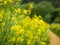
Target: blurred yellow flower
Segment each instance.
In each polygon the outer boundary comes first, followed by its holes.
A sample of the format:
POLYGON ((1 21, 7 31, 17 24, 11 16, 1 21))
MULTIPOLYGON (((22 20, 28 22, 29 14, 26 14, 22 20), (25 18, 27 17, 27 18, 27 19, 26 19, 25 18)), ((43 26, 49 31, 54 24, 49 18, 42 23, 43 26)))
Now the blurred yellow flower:
POLYGON ((18 15, 19 14, 21 13, 21 9, 19 7, 17 10, 18 15))
POLYGON ((30 45, 31 44, 31 40, 27 40, 27 45, 30 45))
POLYGON ((41 35, 41 29, 38 29, 37 32, 38 35, 41 35))
POLYGON ((17 9, 14 8, 14 11, 17 12, 17 9))
POLYGON ((39 42, 43 45, 46 45, 46 43, 44 42, 39 42))
POLYGON ((11 30, 15 30, 16 31, 20 30, 21 26, 19 25, 15 25, 11 27, 11 30))
POLYGON ((38 35, 35 35, 34 37, 35 39, 39 39, 38 35))
POLYGON ((6 0, 4 0, 4 4, 7 4, 8 1, 6 0))
POLYGON ((3 0, 0 0, 1 3, 3 0))
POLYGON ((7 0, 11 3, 14 1, 12 0, 7 0))
POLYGON ((27 15, 25 14, 27 14, 27 10, 23 10, 23 14, 27 15))
POLYGON ((24 28, 23 30, 22 28, 20 31, 19 29, 20 34, 24 34, 25 32, 24 28))
POLYGON ((12 22, 13 21, 17 19, 14 17, 11 18, 12 22))
POLYGON ((33 9, 33 4, 30 4, 29 7, 30 10, 33 9))
POLYGON ((17 41, 19 42, 23 42, 24 40, 24 38, 22 37, 17 37, 17 41))
POLYGON ((2 21, 3 16, 1 14, 0 17, 0 21, 2 21))
POLYGON ((5 26, 5 22, 1 24, 3 25, 1 26, 5 26))
POLYGON ((3 15, 5 11, 3 8, 0 12, 0 15, 4 16, 3 15))

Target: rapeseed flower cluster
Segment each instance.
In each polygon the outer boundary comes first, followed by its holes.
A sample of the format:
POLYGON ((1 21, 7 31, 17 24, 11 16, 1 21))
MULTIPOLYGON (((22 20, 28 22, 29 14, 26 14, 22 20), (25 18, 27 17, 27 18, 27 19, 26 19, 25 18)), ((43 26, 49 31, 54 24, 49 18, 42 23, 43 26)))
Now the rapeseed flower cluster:
POLYGON ((11 6, 12 5, 16 7, 17 6, 23 1, 21 0, 0 0, 0 6, 7 6, 5 5, 9 6, 10 5, 11 6))
POLYGON ((1 5, 5 4, 5 5, 9 3, 13 3, 14 0, 0 0, 0 5, 3 4, 1 5))
MULTIPOLYGON (((0 10, 0 45, 48 45, 48 40, 49 42, 48 38, 49 39, 48 31, 49 27, 49 25, 41 19, 43 17, 39 16, 40 17, 36 16, 35 16, 32 18, 29 17, 29 13, 28 12, 32 13, 29 11, 31 10, 22 9, 18 7, 19 8, 14 8, 14 5, 13 7, 12 5, 13 8, 12 8, 8 6, 5 6, 8 8, 2 8, 4 7, 0 8, 1 12, 0 10)), ((6 1, 10 1, 10 3, 13 3, 13 0, 6 0, 6 1)), ((32 8, 33 8, 31 4, 30 6, 32 8)), ((5 3, 6 3, 7 2, 5 2, 5 3)), ((5 0, 4 0, 4 1, 5 1, 5 0)))
POLYGON ((30 4, 29 7, 29 9, 33 9, 33 4, 30 4))

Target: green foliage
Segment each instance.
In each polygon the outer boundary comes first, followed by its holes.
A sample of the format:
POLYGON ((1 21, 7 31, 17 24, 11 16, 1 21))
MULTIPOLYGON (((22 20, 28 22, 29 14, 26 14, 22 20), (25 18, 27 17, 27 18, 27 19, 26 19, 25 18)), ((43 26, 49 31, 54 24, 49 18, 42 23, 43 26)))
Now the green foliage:
POLYGON ((44 16, 44 21, 46 21, 48 23, 52 22, 51 21, 52 14, 51 16, 50 12, 49 14, 46 14, 45 18, 44 16))
POLYGON ((34 8, 35 3, 34 2, 30 2, 28 3, 23 4, 22 3, 21 8, 28 9, 29 9, 29 8, 31 4, 34 8))
POLYGON ((51 17, 52 17, 51 13, 53 13, 55 9, 52 4, 53 3, 47 2, 40 2, 39 4, 35 5, 35 6, 32 11, 32 15, 31 13, 32 17, 31 15, 32 18, 33 14, 41 15, 46 22, 50 23, 51 21, 51 17))
POLYGON ((44 1, 48 2, 46 1, 53 3, 54 7, 60 7, 60 0, 24 0, 23 4, 24 3, 32 2, 32 1, 36 3, 40 3, 40 2, 44 1))
POLYGON ((59 36, 60 36, 60 24, 52 24, 51 27, 51 31, 52 31, 59 36))
POLYGON ((57 8, 56 11, 58 11, 58 18, 60 15, 60 8, 57 8))
POLYGON ((56 19, 55 17, 54 23, 60 23, 60 8, 58 8, 55 10, 57 13, 58 14, 54 13, 56 14, 56 19))
POLYGON ((60 23, 60 17, 56 17, 53 23, 60 23))
POLYGON ((54 11, 54 8, 50 2, 42 2, 38 3, 35 7, 35 11, 37 12, 34 13, 38 14, 45 15, 54 11))

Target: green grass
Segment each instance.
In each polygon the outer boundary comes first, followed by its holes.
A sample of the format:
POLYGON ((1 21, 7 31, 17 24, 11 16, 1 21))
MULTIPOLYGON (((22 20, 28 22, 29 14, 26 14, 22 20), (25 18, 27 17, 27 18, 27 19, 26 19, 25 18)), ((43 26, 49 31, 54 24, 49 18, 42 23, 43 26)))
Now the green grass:
POLYGON ((51 30, 57 35, 60 37, 60 24, 52 24, 51 26, 51 30))

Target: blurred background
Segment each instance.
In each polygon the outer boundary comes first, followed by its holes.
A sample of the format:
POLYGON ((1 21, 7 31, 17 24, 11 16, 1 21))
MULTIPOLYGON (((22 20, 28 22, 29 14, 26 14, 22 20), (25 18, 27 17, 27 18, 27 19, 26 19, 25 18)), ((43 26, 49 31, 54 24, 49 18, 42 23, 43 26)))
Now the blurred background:
POLYGON ((23 0, 22 7, 23 7, 27 9, 28 9, 28 5, 31 4, 33 4, 34 9, 33 7, 32 12, 30 16, 32 17, 34 13, 35 14, 36 12, 37 15, 41 15, 45 21, 51 24, 52 23, 60 23, 60 19, 59 21, 60 17, 60 0, 23 0))

